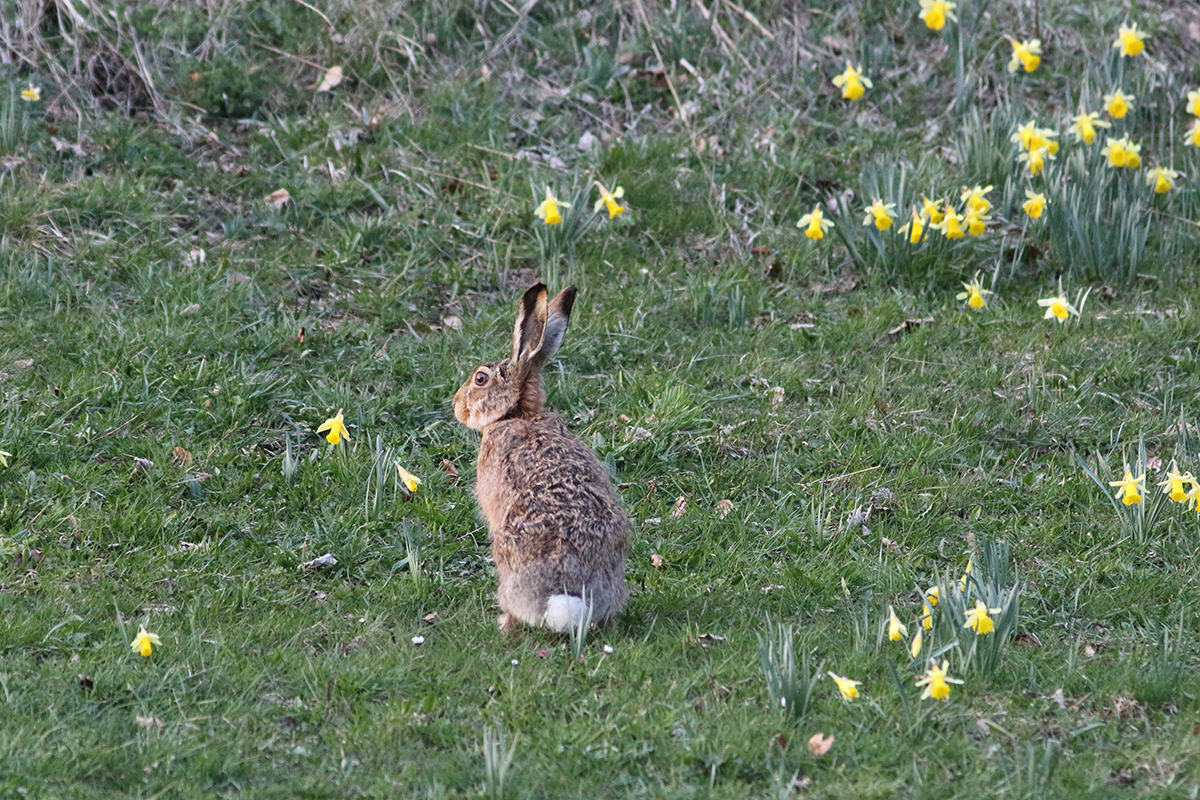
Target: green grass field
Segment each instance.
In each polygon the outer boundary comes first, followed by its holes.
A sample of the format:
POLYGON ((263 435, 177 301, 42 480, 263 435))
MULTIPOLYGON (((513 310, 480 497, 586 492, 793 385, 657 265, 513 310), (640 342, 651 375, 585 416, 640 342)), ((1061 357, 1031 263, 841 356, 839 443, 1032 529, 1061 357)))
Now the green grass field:
POLYGON ((940 33, 921 22, 918 2, 633 3, 279 0, 196 4, 0 1, 0 451, 0 797, 345 797, 1196 798, 1200 793, 1200 513, 1161 493, 1169 469, 1200 474, 1200 230, 1200 147, 1191 146, 1188 92, 1200 91, 1200 9, 1193 3, 962 2, 940 33), (629 607, 614 625, 591 631, 577 660, 570 639, 534 629, 501 635, 488 537, 472 494, 478 435, 455 422, 450 398, 476 364, 506 356, 516 300, 536 280, 581 289, 567 341, 547 372, 549 402, 610 466, 633 524, 629 607), (948 240, 930 224, 917 245, 897 231, 926 197, 963 210, 962 190, 992 185, 984 234, 948 240), (1058 153, 1032 176, 1010 137, 1031 120, 1057 133, 1058 153), (927 587, 942 593, 918 658, 887 634, 888 607, 915 635, 927 587), (917 682, 935 651, 957 680, 946 699, 923 699, 917 682), (1041 65, 1009 73, 1008 37, 1041 40, 1041 65), (859 100, 844 99, 832 81, 851 61, 873 84, 859 100), (1072 117, 1092 110, 1111 123, 1090 145, 1069 135, 1072 117), (1143 502, 1127 506, 1112 497, 1124 469, 1146 473, 1143 502), (625 189, 621 216, 593 213, 594 182, 625 189), (1111 137, 1140 145, 1139 167, 1115 167, 1101 150, 1111 137), (1142 54, 1122 57, 1112 44, 1127 21, 1149 34, 1142 54), (548 187, 571 206, 554 227, 533 216, 548 187), (962 627, 978 596, 997 612, 990 635, 962 627), (897 203, 892 229, 861 224, 872 199, 897 203), (342 409, 351 440, 335 447, 315 430, 342 409), (1061 324, 1035 302, 1061 294, 1080 311, 1061 324), (796 222, 817 207, 834 227, 813 241, 796 222), (978 311, 955 297, 976 276, 992 294, 978 311), (1119 88, 1135 99, 1123 119, 1104 113, 1104 96, 1119 88), (827 671, 861 681, 858 698, 844 702, 827 671), (1182 173, 1161 195, 1145 179, 1156 166, 1182 173), (130 648, 142 625, 162 640, 146 658, 130 648), (1038 220, 1021 210, 1029 189, 1049 202, 1038 220), (397 462, 423 481, 414 494, 401 486, 397 462), (793 679, 784 709, 770 681, 793 679))

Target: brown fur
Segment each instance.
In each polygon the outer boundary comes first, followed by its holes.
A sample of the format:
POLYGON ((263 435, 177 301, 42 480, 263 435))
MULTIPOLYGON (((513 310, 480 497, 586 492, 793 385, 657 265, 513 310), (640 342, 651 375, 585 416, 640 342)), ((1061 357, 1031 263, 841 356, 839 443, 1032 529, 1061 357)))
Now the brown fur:
POLYGON ((623 577, 630 529, 605 467, 586 444, 569 432, 559 417, 545 410, 540 370, 564 338, 576 289, 570 286, 547 304, 545 286, 538 284, 527 291, 518 307, 511 358, 478 367, 454 396, 455 415, 461 422, 482 432, 477 468, 476 496, 489 526, 499 580, 500 624, 505 629, 515 621, 541 625, 550 596, 566 594, 578 597, 586 590, 594 621, 604 622, 623 610, 628 594, 623 577), (476 385, 476 375, 487 375, 486 385, 476 385))

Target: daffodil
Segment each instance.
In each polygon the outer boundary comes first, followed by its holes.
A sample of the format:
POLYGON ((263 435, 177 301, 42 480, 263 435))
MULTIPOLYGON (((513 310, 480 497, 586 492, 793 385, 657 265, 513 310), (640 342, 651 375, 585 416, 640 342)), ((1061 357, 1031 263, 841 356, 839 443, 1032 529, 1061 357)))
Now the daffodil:
POLYGON ((977 599, 975 607, 966 613, 964 627, 974 630, 977 635, 985 635, 993 631, 995 626, 990 614, 999 614, 1002 609, 996 608, 990 609, 985 603, 977 599))
POLYGON ((872 81, 863 75, 861 68, 855 68, 850 61, 846 61, 846 70, 833 79, 833 84, 841 89, 843 98, 854 100, 861 98, 865 92, 865 88, 872 88, 872 81))
POLYGON ((1189 474, 1187 477, 1189 481, 1190 487, 1186 497, 1187 506, 1189 510, 1194 510, 1200 515, 1200 482, 1194 477, 1189 474))
POLYGON ((1137 29, 1137 23, 1128 26, 1120 25, 1117 39, 1111 47, 1120 49, 1120 57, 1136 56, 1142 53, 1145 47, 1144 41, 1148 34, 1137 29))
POLYGON ((940 598, 940 587, 935 585, 927 589, 925 593, 925 597, 930 606, 936 607, 938 605, 940 598))
POLYGON ((1157 486, 1163 487, 1163 494, 1167 494, 1172 501, 1182 503, 1187 500, 1188 494, 1184 487, 1184 482, 1191 479, 1191 475, 1184 475, 1179 473, 1176 461, 1173 460, 1169 471, 1165 480, 1157 484, 1157 486))
POLYGON ((982 235, 986 228, 986 224, 991 218, 980 213, 975 208, 970 208, 966 210, 963 220, 967 225, 967 230, 970 235, 974 237, 982 235))
POLYGON ((333 445, 338 445, 343 437, 348 441, 350 440, 344 421, 342 410, 340 408, 338 412, 334 417, 327 419, 317 430, 317 434, 327 432, 327 441, 333 445))
POLYGON ((1108 138, 1107 142, 1101 153, 1108 158, 1108 166, 1118 168, 1123 167, 1133 169, 1141 165, 1140 152, 1141 144, 1134 144, 1127 136, 1119 139, 1108 138))
POLYGON ((1190 128, 1185 136, 1184 141, 1185 145, 1196 147, 1200 148, 1200 119, 1198 119, 1193 121, 1192 127, 1190 128))
POLYGON ((978 185, 969 189, 964 187, 960 199, 966 203, 968 207, 982 214, 986 214, 991 209, 991 205, 985 196, 995 188, 991 185, 984 187, 978 185))
POLYGON ((1060 323, 1064 322, 1072 315, 1078 316, 1079 312, 1069 303, 1065 295, 1061 294, 1055 297, 1042 299, 1037 300, 1038 305, 1046 308, 1043 318, 1047 319, 1056 318, 1060 323))
POLYGON ((963 593, 967 592, 968 583, 973 570, 973 557, 970 557, 963 574, 959 582, 959 591, 963 593))
POLYGON ((933 622, 933 612, 929 602, 927 600, 923 602, 923 613, 920 622, 922 627, 926 630, 931 630, 933 622))
POLYGON ((987 306, 985 295, 991 295, 995 293, 990 290, 983 289, 980 283, 980 274, 978 271, 970 282, 965 282, 962 284, 966 290, 957 294, 955 299, 960 301, 966 300, 969 307, 973 309, 981 309, 987 306))
POLYGON ((1006 37, 1009 41, 1013 49, 1013 53, 1007 68, 1009 72, 1015 72, 1022 67, 1026 73, 1033 73, 1040 64, 1041 47, 1039 38, 1020 42, 1010 37, 1006 37))
POLYGON ((35 86, 31 81, 26 89, 22 90, 21 95, 22 100, 28 102, 38 102, 41 98, 41 92, 40 87, 35 86))
POLYGON ((923 196, 922 199, 923 204, 922 213, 929 218, 932 223, 939 223, 943 221, 944 213, 941 209, 945 201, 941 199, 935 200, 931 200, 923 196))
POLYGON ((1069 129, 1076 142, 1082 141, 1089 145, 1094 142, 1097 127, 1110 128, 1111 123, 1099 119, 1099 111, 1089 113, 1082 113, 1072 118, 1072 124, 1069 129))
POLYGON ((880 199, 875 198, 870 206, 864 208, 865 216, 863 223, 864 226, 873 224, 879 231, 888 230, 893 224, 895 203, 884 204, 880 199))
POLYGON ((147 631, 144 625, 141 625, 137 635, 130 645, 131 649, 144 657, 148 657, 151 655, 153 646, 161 646, 161 641, 158 635, 147 631))
POLYGON ((624 196, 624 188, 619 186, 611 193, 602 185, 597 180, 595 183, 599 190, 601 197, 596 202, 594 206, 594 211, 598 212, 602 207, 606 207, 610 220, 625 212, 625 208, 616 201, 624 196))
POLYGON ((1140 503, 1143 498, 1139 488, 1144 492, 1145 473, 1135 478, 1127 467, 1123 479, 1115 482, 1109 482, 1109 485, 1118 489, 1114 498, 1121 500, 1127 506, 1140 503))
POLYGON ((939 667, 934 660, 930 660, 927 672, 916 679, 916 685, 925 687, 920 699, 931 698, 938 700, 945 699, 949 696, 950 690, 949 684, 962 684, 962 680, 948 677, 948 660, 944 659, 939 667))
POLYGON ((1200 90, 1190 91, 1187 94, 1187 99, 1186 112, 1195 116, 1200 116, 1200 90))
POLYGON ((851 700, 858 697, 859 693, 856 687, 862 683, 859 681, 855 681, 845 677, 839 676, 831 671, 827 671, 827 675, 834 681, 842 697, 847 700, 851 700))
POLYGON ((1058 151, 1058 144, 1053 140, 1057 137, 1057 133, 1051 129, 1036 127, 1036 120, 1030 120, 1029 122, 1019 127, 1016 133, 1010 135, 1010 141, 1016 143, 1026 151, 1033 151, 1039 149, 1045 149, 1049 155, 1054 156, 1058 151))
POLYGON ((558 207, 570 208, 570 204, 562 201, 556 198, 549 187, 547 187, 545 199, 535 210, 535 215, 544 220, 545 224, 550 225, 555 225, 561 223, 563 219, 558 207))
POLYGON ((907 636, 907 629, 905 625, 901 623, 893 608, 889 605, 888 633, 889 637, 892 641, 900 641, 903 637, 907 636))
POLYGON ((421 483, 421 480, 408 471, 396 460, 394 463, 398 471, 399 478, 409 492, 410 493, 415 493, 421 483))
POLYGON ((805 233, 806 237, 816 241, 823 238, 825 234, 833 225, 832 221, 826 220, 823 215, 819 206, 817 204, 811 212, 801 217, 797 223, 797 228, 806 228, 805 233))
POLYGON ((1025 192, 1027 199, 1022 206, 1023 210, 1028 217, 1032 219, 1037 219, 1041 217, 1048 202, 1043 193, 1035 193, 1027 189, 1025 192))
POLYGON ((910 645, 910 653, 912 658, 915 659, 919 656, 922 648, 923 640, 922 630, 918 629, 912 639, 910 645))
POLYGON ((925 224, 923 219, 914 208, 910 222, 901 228, 900 232, 906 235, 910 244, 918 244, 921 240, 924 232, 925 224))
POLYGON ((13 456, 13 454, 3 450, 0 450, 0 462, 4 467, 8 467, 8 458, 13 456))
POLYGON ((1171 169, 1158 166, 1149 170, 1146 175, 1146 182, 1148 186, 1153 186, 1156 194, 1164 194, 1174 187, 1176 181, 1181 173, 1171 169))
POLYGON ((1029 170, 1031 176, 1037 176, 1043 172, 1046 158, 1050 157, 1046 148, 1038 148, 1025 153, 1018 155, 1018 162, 1026 164, 1029 170))
POLYGON ((1132 109, 1132 103, 1136 98, 1131 95, 1125 95, 1120 89, 1116 89, 1113 93, 1103 96, 1105 108, 1110 116, 1116 119, 1120 119, 1126 116, 1128 112, 1132 109))
POLYGON ((928 28, 935 31, 940 31, 945 26, 947 19, 951 21, 958 21, 952 10, 957 7, 955 3, 944 0, 920 0, 921 11, 918 17, 924 21, 928 28))
POLYGON ((945 207, 943 221, 932 226, 942 231, 945 237, 951 239, 959 239, 964 237, 965 233, 962 228, 961 224, 962 220, 948 203, 945 207))

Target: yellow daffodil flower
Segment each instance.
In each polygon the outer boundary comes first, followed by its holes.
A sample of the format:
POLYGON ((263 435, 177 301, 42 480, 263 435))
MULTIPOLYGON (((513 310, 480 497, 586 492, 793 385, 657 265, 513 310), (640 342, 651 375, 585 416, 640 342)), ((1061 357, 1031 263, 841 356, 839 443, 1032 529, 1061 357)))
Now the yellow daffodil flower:
POLYGON ((900 232, 906 235, 910 244, 918 244, 921 240, 924 231, 925 223, 914 207, 910 222, 900 228, 900 232))
POLYGON ((1118 37, 1111 47, 1120 49, 1120 57, 1136 56, 1142 53, 1145 47, 1144 42, 1148 34, 1137 29, 1137 24, 1133 22, 1132 26, 1120 25, 1118 37))
POLYGON ((964 627, 974 630, 977 635, 985 635, 993 631, 995 626, 990 614, 998 614, 1002 610, 998 608, 990 609, 985 603, 977 599, 975 607, 966 613, 964 627))
POLYGON ((1013 54, 1006 68, 1010 73, 1015 72, 1022 67, 1026 73, 1033 73, 1040 64, 1041 47, 1039 39, 1035 39, 1019 42, 1012 38, 1006 36, 1013 49, 1013 54))
POLYGON ((926 630, 931 630, 933 622, 933 614, 932 609, 928 600, 923 602, 923 613, 920 622, 922 627, 926 630))
POLYGON ((144 625, 141 625, 137 635, 130 645, 131 649, 144 657, 148 657, 151 655, 153 646, 161 646, 161 641, 158 635, 147 631, 144 625))
POLYGON ((1056 318, 1060 323, 1064 322, 1072 315, 1078 316, 1079 312, 1068 302, 1065 296, 1060 294, 1059 296, 1037 300, 1038 305, 1046 308, 1043 318, 1047 319, 1056 318))
POLYGON ((992 191, 994 187, 990 185, 986 187, 976 186, 969 189, 964 187, 960 199, 965 202, 972 209, 982 214, 986 214, 991 208, 990 202, 986 199, 986 195, 992 191))
POLYGON ((1115 494, 1115 498, 1121 500, 1127 506, 1140 503, 1143 498, 1139 488, 1144 492, 1145 473, 1135 478, 1127 467, 1123 480, 1108 483, 1119 490, 1115 494))
POLYGON ((397 459, 394 463, 397 469, 400 479, 403 484, 410 493, 415 493, 422 481, 404 468, 397 459))
POLYGON ((952 10, 957 7, 955 3, 944 0, 920 0, 920 9, 919 18, 924 21, 928 28, 935 31, 940 31, 945 25, 947 20, 958 21, 952 10))
POLYGON ((1172 460, 1171 469, 1168 473, 1166 480, 1158 483, 1157 486, 1163 487, 1163 494, 1167 494, 1172 501, 1179 503, 1186 502, 1188 494, 1184 487, 1184 482, 1192 478, 1190 475, 1183 475, 1179 473, 1176 461, 1172 460))
POLYGON ((943 221, 932 226, 942 231, 945 237, 949 239, 959 239, 963 238, 965 234, 961 226, 962 219, 957 214, 952 207, 948 203, 945 207, 943 221))
POLYGON ((965 282, 962 284, 966 290, 957 294, 955 299, 960 301, 966 300, 969 307, 973 309, 981 309, 986 307, 986 299, 983 295, 991 295, 995 293, 990 290, 982 289, 980 282, 980 274, 978 271, 970 282, 965 282))
POLYGON ((925 687, 920 699, 932 698, 936 700, 946 699, 950 692, 950 684, 962 684, 962 680, 948 677, 948 660, 944 659, 940 668, 934 660, 930 660, 927 672, 916 679, 916 685, 925 687))
POLYGON ((1029 152, 1039 149, 1044 149, 1052 156, 1058 152, 1058 143, 1052 140, 1057 137, 1057 133, 1051 129, 1036 128, 1036 120, 1030 120, 1029 122, 1019 127, 1016 133, 1010 135, 1010 141, 1018 144, 1023 149, 1029 152))
POLYGON ((1104 96, 1104 104, 1106 109, 1110 116, 1116 119, 1124 118, 1132 108, 1132 103, 1136 98, 1131 95, 1125 95, 1119 88, 1112 93, 1104 96))
POLYGON ((863 226, 874 224, 877 229, 881 231, 889 229, 893 225, 894 219, 893 211, 895 207, 894 203, 884 204, 880 199, 875 198, 870 206, 864 209, 865 215, 863 226))
POLYGON ((1097 127, 1110 128, 1111 123, 1099 119, 1099 111, 1089 113, 1082 113, 1072 118, 1072 124, 1069 129, 1076 142, 1082 141, 1089 145, 1094 142, 1097 127))
POLYGON ((559 210, 559 206, 569 208, 570 204, 557 199, 553 194, 550 188, 547 186, 545 199, 535 210, 535 215, 544 220, 545 224, 550 225, 555 225, 561 223, 563 218, 559 210))
POLYGON ((827 671, 827 675, 834 681, 842 697, 846 700, 851 700, 858 697, 859 693, 856 687, 862 683, 837 675, 831 671, 827 671))
POLYGON ((1153 186, 1156 194, 1163 194, 1174 188, 1175 182, 1181 174, 1177 171, 1160 166, 1158 166, 1147 171, 1146 182, 1148 186, 1153 186))
POLYGON ((970 235, 974 237, 980 236, 985 232, 986 224, 991 218, 980 213, 974 208, 968 208, 965 214, 963 220, 967 225, 967 230, 970 235))
POLYGON ((891 605, 889 605, 888 633, 889 637, 892 641, 900 641, 903 637, 907 636, 907 629, 905 625, 900 622, 891 605))
POLYGON ((1187 99, 1186 112, 1195 116, 1200 116, 1200 90, 1190 91, 1187 94, 1187 99))
POLYGON ((927 601, 931 606, 935 607, 938 605, 940 598, 940 587, 935 585, 926 590, 925 595, 927 601))
POLYGON ((3 450, 0 450, 0 462, 4 467, 8 467, 8 458, 13 456, 13 454, 3 450))
POLYGON ((862 74, 861 68, 855 68, 850 61, 846 61, 846 70, 833 79, 833 85, 841 88, 843 99, 856 100, 862 97, 865 92, 865 88, 872 88, 872 81, 862 74))
POLYGON ((624 188, 619 186, 611 193, 602 185, 597 181, 595 183, 599 190, 601 197, 596 202, 594 206, 594 211, 598 212, 602 207, 606 207, 610 220, 625 212, 625 208, 615 201, 624 196, 624 188))
POLYGON ((1185 145, 1192 146, 1200 148, 1200 119, 1198 119, 1193 121, 1192 127, 1189 130, 1185 136, 1184 141, 1185 145))
POLYGON ((1010 141, 1018 144, 1023 149, 1027 151, 1032 149, 1032 143, 1036 133, 1036 120, 1031 120, 1030 122, 1020 126, 1016 132, 1010 136, 1010 141))
POLYGON ((973 557, 968 559, 968 563, 964 571, 964 573, 959 582, 959 591, 965 593, 967 590, 968 582, 973 570, 973 557))
POLYGON ((1140 166, 1140 144, 1134 144, 1127 136, 1119 139, 1108 138, 1106 145, 1101 154, 1107 157, 1109 166, 1117 168, 1123 167, 1132 169, 1140 166))
POLYGON ((1018 162, 1026 164, 1029 170, 1031 176, 1037 176, 1043 172, 1046 158, 1053 158, 1048 152, 1046 148, 1041 147, 1019 155, 1018 162))
POLYGON ((1032 219, 1037 219, 1041 217, 1048 202, 1043 193, 1035 193, 1028 189, 1024 192, 1027 198, 1022 207, 1026 215, 1032 219))
POLYGON ((317 429, 317 433, 328 432, 326 437, 328 442, 333 445, 339 445, 342 438, 350 440, 344 421, 342 410, 340 408, 338 412, 334 417, 328 419, 317 429))
POLYGON ((932 223, 939 223, 943 221, 944 213, 941 208, 945 201, 941 199, 935 201, 923 196, 922 198, 923 206, 922 213, 929 218, 932 223))
POLYGON ((818 240, 824 237, 825 233, 833 226, 833 222, 824 218, 819 205, 815 206, 813 211, 801 217, 797 224, 797 228, 806 228, 805 233, 806 237, 814 240, 818 240))
POLYGON ((41 100, 40 87, 35 86, 32 82, 28 84, 26 89, 22 90, 21 95, 22 100, 28 102, 37 102, 41 100))
POLYGON ((1200 515, 1200 481, 1188 473, 1187 478, 1189 482, 1190 488, 1186 496, 1187 506, 1189 510, 1194 510, 1200 515))
POLYGON ((915 659, 919 656, 922 648, 923 640, 922 630, 918 628, 910 644, 910 653, 912 658, 915 659))

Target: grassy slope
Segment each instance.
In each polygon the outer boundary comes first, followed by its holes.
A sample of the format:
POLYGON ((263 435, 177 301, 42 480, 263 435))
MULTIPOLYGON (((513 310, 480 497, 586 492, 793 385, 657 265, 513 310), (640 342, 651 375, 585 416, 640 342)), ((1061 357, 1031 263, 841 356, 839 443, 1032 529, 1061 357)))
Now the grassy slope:
MULTIPOLYGON (((987 158, 929 156, 927 114, 950 142, 953 54, 912 19, 916 8, 751 9, 778 38, 773 44, 736 13, 721 18, 749 65, 725 51, 696 12, 652 12, 667 60, 687 58, 707 83, 677 72, 682 97, 701 108, 689 132, 671 120, 672 97, 653 77, 607 78, 618 62, 590 62, 581 47, 654 63, 638 17, 540 4, 525 23, 496 8, 328 8, 341 45, 301 5, 280 3, 209 19, 140 8, 135 14, 166 95, 232 118, 94 118, 83 131, 84 156, 56 151, 46 122, 35 118, 11 140, 0 202, 4 448, 15 455, 0 476, 4 556, 0 566, 0 794, 44 796, 457 796, 481 791, 485 727, 519 734, 509 786, 515 796, 786 796, 794 775, 813 782, 794 796, 1188 795, 1200 781, 1196 732, 1197 519, 1177 507, 1142 546, 1130 540, 1071 452, 1101 457, 1115 470, 1138 432, 1168 461, 1180 412, 1193 415, 1198 386, 1195 263, 1148 256, 1138 267, 1165 280, 1129 285, 1048 256, 1023 262, 1011 279, 1000 234, 897 270, 857 271, 833 236, 817 247, 798 237, 793 220, 816 202, 860 185, 863 162, 905 158, 929 190, 989 178, 987 158), (570 336, 549 382, 551 403, 614 467, 637 532, 629 572, 635 595, 619 625, 594 634, 584 663, 572 664, 566 643, 543 633, 496 634, 487 541, 469 490, 477 436, 455 425, 447 402, 471 365, 502 354, 515 293, 540 271, 582 286, 570 336), (897 644, 876 642, 874 624, 891 604, 909 620, 920 610, 917 588, 962 565, 983 536, 1008 540, 1023 588, 1021 635, 992 678, 969 677, 946 704, 918 703, 897 644), (766 615, 794 623, 813 661, 864 681, 863 699, 846 708, 823 681, 810 717, 796 724, 771 710, 755 647, 766 615), (629 225, 601 225, 579 241, 575 257, 543 262, 530 220, 530 181, 582 189, 588 167, 626 187, 629 225), (846 53, 870 63, 881 97, 854 125, 827 85, 846 53), (1056 271, 1097 287, 1079 324, 1041 323, 1033 298, 1048 294, 1056 271), (377 440, 426 482, 410 501, 389 476, 380 508, 367 509, 377 440), (1002 260, 1001 298, 974 315, 952 300, 960 279, 1002 260), (350 78, 334 97, 301 90, 321 74, 261 46, 344 65, 350 78), (311 431, 343 407, 354 445, 335 453, 311 431), (144 661, 127 649, 140 623, 161 634, 164 647, 144 661), (861 531, 844 523, 881 488, 893 493, 861 531), (837 736, 829 756, 810 757, 804 741, 818 729, 837 736), (584 124, 606 143, 595 160, 574 145, 584 124), (854 270, 861 288, 823 294, 818 286, 854 270), (414 61, 393 47, 396 32, 415 44, 436 37, 414 61), (289 440, 301 465, 290 485, 280 469, 289 440), (329 550, 337 568, 307 573, 299 565, 329 550), (275 211, 261 199, 282 185, 294 201, 275 211), (851 610, 868 612, 872 630, 856 639, 851 610), (235 44, 203 46, 224 25, 235 44), (494 42, 511 28, 517 43, 497 54, 494 42), (905 318, 935 320, 888 337, 905 318), (446 480, 443 459, 462 470, 461 483, 446 480), (734 510, 722 520, 710 508, 728 497, 734 510)), ((1049 112, 1122 16, 1054 4, 1041 10, 1048 66, 1019 89, 1005 82, 997 5, 978 29, 983 118, 999 96, 1049 112)), ((1182 8, 1148 19, 1172 91, 1200 76, 1172 70, 1196 55, 1182 8)), ((1166 211, 1193 219, 1197 192, 1187 187, 1166 211)), ((1020 183, 1010 181, 1002 213, 1016 220, 1020 183)), ((1150 110, 1137 121, 1148 140, 1165 124, 1150 110)), ((119 98, 149 107, 135 85, 119 98)))

